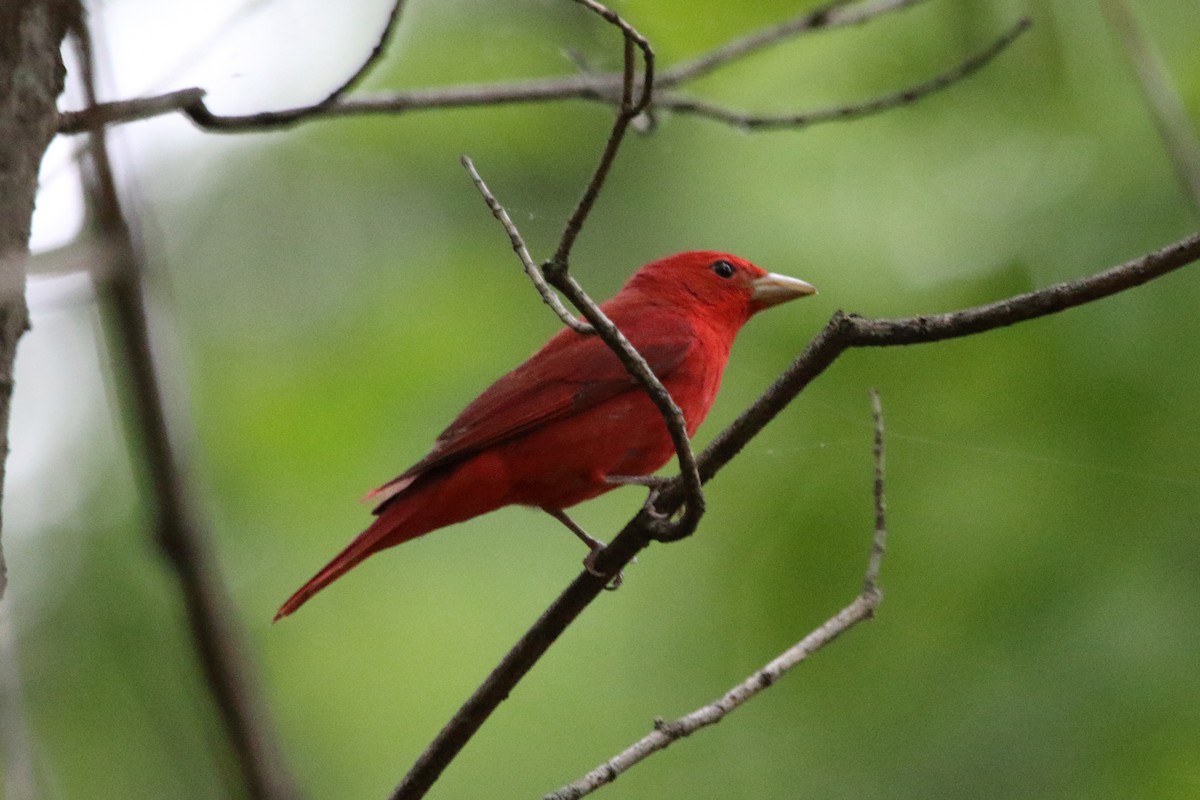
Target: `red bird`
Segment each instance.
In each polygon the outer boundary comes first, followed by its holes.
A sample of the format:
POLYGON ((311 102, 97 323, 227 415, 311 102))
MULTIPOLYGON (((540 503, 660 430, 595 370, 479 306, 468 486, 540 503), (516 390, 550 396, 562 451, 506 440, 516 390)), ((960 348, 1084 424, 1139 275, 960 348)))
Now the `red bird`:
MULTIPOLYGON (((404 473, 370 493, 378 519, 284 603, 274 619, 290 615, 315 593, 372 554, 435 530, 513 504, 541 508, 567 525, 595 551, 601 545, 572 523, 562 510, 658 470, 674 455, 674 447, 658 409, 602 340, 564 328, 522 365, 500 378, 468 406, 437 439, 430 453, 404 473)), ((713 404, 735 335, 755 312, 816 291, 804 281, 766 272, 741 258, 717 252, 686 252, 644 265, 602 309, 644 358, 683 412, 690 437, 713 404)))

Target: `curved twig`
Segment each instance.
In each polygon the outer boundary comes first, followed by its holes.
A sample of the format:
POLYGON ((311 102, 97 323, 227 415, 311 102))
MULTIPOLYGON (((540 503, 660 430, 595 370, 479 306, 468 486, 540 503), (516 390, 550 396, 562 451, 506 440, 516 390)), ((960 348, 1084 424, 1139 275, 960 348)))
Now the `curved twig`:
POLYGON ((262 112, 245 116, 228 116, 213 114, 207 107, 201 95, 182 109, 199 127, 215 131, 242 131, 260 128, 274 128, 286 126, 321 115, 338 104, 341 99, 367 76, 382 58, 398 23, 406 0, 395 0, 380 35, 371 51, 355 72, 321 100, 311 105, 282 110, 262 112))

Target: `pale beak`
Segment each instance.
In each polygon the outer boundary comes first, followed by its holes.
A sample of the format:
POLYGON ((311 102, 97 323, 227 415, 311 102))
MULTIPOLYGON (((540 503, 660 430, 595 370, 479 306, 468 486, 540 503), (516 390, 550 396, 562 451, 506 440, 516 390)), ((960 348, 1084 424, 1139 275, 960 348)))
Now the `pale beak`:
POLYGON ((752 291, 751 302, 756 308, 763 308, 783 303, 797 298, 815 294, 817 290, 810 284, 804 281, 787 276, 773 273, 768 274, 754 280, 751 284, 752 291))

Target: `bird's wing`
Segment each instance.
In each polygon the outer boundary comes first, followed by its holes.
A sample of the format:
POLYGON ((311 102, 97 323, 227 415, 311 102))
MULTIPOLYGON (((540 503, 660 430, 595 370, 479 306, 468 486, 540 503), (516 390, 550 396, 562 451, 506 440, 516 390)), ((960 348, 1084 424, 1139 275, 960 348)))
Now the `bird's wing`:
MULTIPOLYGON (((375 512, 421 475, 549 423, 582 412, 638 385, 608 346, 596 336, 582 336, 565 329, 520 367, 505 375, 482 393, 440 434, 431 451, 407 471, 367 495, 367 499, 379 502, 375 512)), ((660 380, 664 380, 684 361, 694 342, 694 333, 686 319, 668 317, 655 319, 648 326, 642 319, 621 328, 660 380)))

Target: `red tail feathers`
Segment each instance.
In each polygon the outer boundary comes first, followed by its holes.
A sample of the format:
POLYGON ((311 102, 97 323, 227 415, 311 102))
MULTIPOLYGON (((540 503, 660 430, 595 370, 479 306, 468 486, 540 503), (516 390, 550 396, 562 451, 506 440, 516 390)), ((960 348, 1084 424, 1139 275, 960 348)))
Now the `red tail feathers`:
POLYGON ((410 509, 394 505, 386 510, 364 531, 315 575, 296 591, 280 608, 272 621, 277 621, 295 611, 320 590, 375 552, 396 545, 425 533, 430 528, 412 524, 410 509))

